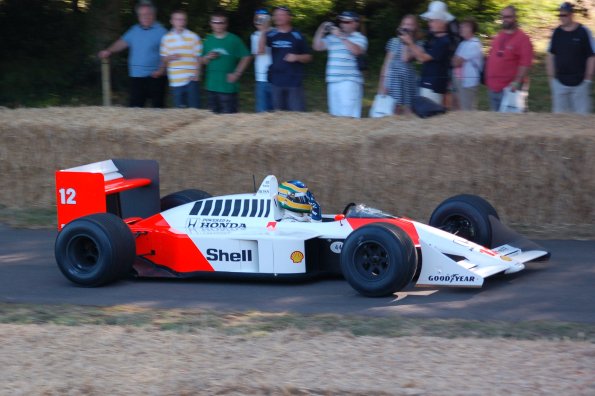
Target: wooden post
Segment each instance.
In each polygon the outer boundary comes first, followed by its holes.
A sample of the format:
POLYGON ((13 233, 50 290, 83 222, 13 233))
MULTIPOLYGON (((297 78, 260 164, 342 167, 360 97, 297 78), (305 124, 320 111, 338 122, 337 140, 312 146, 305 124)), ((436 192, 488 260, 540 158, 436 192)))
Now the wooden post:
POLYGON ((111 87, 110 70, 110 66, 109 59, 105 58, 101 60, 102 91, 103 101, 103 106, 111 106, 111 87))

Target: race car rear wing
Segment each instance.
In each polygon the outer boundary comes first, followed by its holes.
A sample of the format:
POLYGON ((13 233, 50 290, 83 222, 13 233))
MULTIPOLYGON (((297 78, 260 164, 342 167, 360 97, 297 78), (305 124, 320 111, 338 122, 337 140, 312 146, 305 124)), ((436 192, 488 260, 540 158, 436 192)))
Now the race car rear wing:
POLYGON ((58 226, 59 231, 69 222, 75 219, 89 214, 107 212, 115 214, 123 218, 134 217, 147 217, 160 212, 159 181, 158 162, 149 160, 113 159, 62 170, 56 171, 56 195, 58 226))

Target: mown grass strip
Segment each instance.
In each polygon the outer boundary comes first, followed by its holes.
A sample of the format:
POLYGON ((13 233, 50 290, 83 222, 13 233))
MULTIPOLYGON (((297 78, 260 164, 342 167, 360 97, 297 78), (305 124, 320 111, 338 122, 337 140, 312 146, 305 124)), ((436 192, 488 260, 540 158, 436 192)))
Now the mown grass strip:
POLYGON ((226 335, 257 336, 290 329, 294 329, 311 333, 344 332, 356 337, 363 336, 385 337, 428 336, 447 338, 469 337, 474 338, 507 338, 519 340, 532 340, 541 339, 586 341, 595 343, 595 324, 565 322, 535 321, 513 322, 448 319, 429 319, 398 317, 371 317, 328 314, 306 315, 291 313, 276 313, 254 312, 228 313, 186 309, 160 309, 131 306, 100 307, 69 305, 40 305, 9 303, 0 303, 0 323, 23 324, 52 324, 68 326, 94 325, 139 327, 155 331, 171 331, 183 333, 192 333, 207 329, 214 329, 226 335))
POLYGON ((0 224, 4 224, 11 227, 18 228, 36 229, 41 228, 49 228, 56 227, 56 212, 55 208, 10 208, 0 204, 0 224))

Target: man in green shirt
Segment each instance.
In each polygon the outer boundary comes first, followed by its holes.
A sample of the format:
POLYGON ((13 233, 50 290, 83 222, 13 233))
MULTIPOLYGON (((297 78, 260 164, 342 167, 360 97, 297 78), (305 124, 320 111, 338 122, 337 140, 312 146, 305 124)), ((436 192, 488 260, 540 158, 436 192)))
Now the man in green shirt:
POLYGON ((210 19, 210 23, 213 33, 206 36, 203 48, 203 62, 206 66, 206 77, 205 82, 208 98, 208 108, 215 113, 238 113, 238 94, 239 86, 237 82, 251 61, 251 54, 239 37, 227 31, 228 20, 227 16, 221 13, 213 13, 210 19))

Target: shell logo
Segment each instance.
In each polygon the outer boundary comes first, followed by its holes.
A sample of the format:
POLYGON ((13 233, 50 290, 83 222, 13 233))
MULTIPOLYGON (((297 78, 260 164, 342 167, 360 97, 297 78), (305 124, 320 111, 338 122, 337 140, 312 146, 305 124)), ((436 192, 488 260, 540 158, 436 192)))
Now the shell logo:
POLYGON ((506 256, 500 256, 501 259, 505 261, 509 261, 508 262, 512 261, 512 259, 510 257, 506 256))
POLYGON ((298 251, 294 251, 290 256, 290 260, 291 259, 293 263, 301 263, 304 258, 304 254, 302 252, 298 251))

